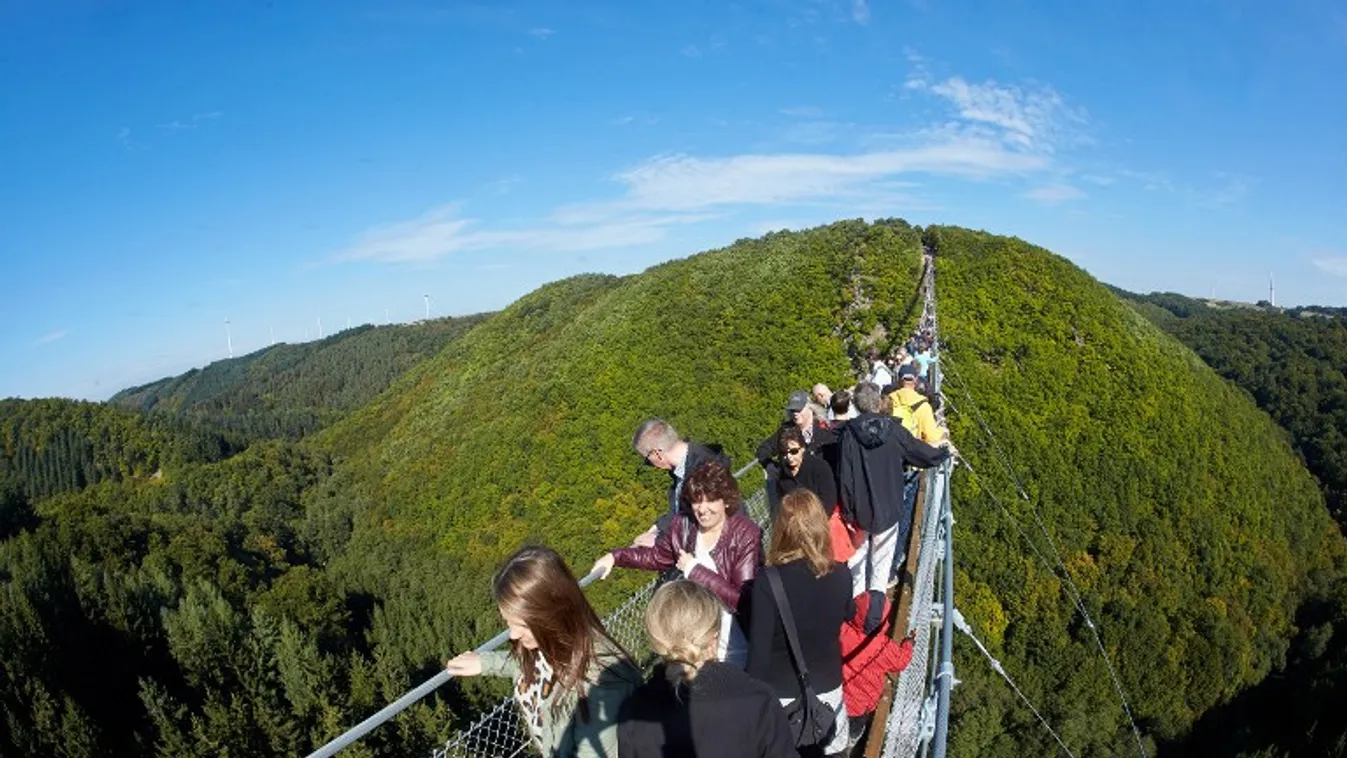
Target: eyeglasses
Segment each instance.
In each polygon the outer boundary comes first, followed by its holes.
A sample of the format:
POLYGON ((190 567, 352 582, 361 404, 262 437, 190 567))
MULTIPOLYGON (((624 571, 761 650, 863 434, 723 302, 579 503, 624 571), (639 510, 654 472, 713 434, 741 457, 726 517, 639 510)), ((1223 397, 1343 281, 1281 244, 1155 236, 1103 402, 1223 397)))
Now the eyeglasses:
POLYGON ((793 456, 801 454, 803 452, 803 448, 799 447, 793 447, 795 448, 790 448, 783 451, 782 454, 786 456, 793 456))
POLYGON ((642 456, 645 465, 650 466, 656 465, 651 461, 651 456, 662 451, 657 448, 646 451, 642 456))

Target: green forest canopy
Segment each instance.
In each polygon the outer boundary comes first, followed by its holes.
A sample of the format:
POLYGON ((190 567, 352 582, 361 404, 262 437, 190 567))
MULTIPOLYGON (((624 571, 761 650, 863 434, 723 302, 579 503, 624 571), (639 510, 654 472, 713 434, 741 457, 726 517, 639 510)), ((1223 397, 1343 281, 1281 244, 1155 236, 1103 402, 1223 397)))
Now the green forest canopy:
MULTIPOLYGON (((305 752, 429 674, 446 654, 476 644, 499 628, 484 579, 499 559, 524 540, 546 540, 579 567, 644 528, 661 507, 661 475, 639 469, 627 442, 641 418, 661 414, 695 439, 720 443, 740 462, 774 425, 788 392, 816 381, 846 385, 867 346, 892 347, 915 324, 923 232, 900 221, 847 221, 799 233, 775 233, 622 277, 582 276, 543 286, 414 364, 377 397, 308 440, 255 442, 229 459, 190 458, 157 477, 126 477, 44 497, 28 505, 35 520, 0 545, 0 704, 6 711, 3 754, 281 755, 305 752), (92 652, 110 647, 123 652, 110 667, 92 652)), ((1267 417, 1185 350, 1064 259, 1019 241, 942 226, 924 231, 938 253, 941 325, 948 344, 955 437, 979 474, 958 474, 960 604, 970 621, 1079 754, 1125 752, 1130 738, 1092 643, 1056 582, 1034 558, 992 496, 1022 521, 1028 514, 966 410, 974 400, 1011 458, 1086 597, 1149 740, 1182 735, 1199 715, 1261 679, 1283 661, 1299 600, 1342 568, 1343 544, 1311 479, 1267 417)), ((1047 755, 1052 745, 1001 682, 961 651, 953 751, 960 755, 1047 755)), ((356 754, 399 755, 426 749, 499 689, 453 686, 363 742, 356 754)), ((592 597, 608 608, 634 584, 630 575, 600 586, 592 597)))

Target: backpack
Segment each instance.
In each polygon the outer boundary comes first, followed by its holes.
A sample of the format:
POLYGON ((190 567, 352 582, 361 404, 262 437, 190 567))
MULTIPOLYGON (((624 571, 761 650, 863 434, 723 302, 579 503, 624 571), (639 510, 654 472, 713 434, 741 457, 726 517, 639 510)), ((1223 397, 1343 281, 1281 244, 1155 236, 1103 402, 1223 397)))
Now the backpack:
POLYGON ((900 420, 903 426, 916 437, 920 440, 919 428, 915 411, 928 402, 925 398, 920 399, 911 405, 905 405, 899 401, 896 392, 891 397, 893 401, 893 415, 900 420))

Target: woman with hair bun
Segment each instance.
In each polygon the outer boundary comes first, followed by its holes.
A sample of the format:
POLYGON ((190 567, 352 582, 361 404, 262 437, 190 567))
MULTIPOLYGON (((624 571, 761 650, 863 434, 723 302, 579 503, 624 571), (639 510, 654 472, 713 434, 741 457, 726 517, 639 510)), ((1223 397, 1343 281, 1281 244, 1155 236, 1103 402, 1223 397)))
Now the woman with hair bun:
POLYGON ((609 636, 562 557, 549 548, 525 546, 510 557, 493 579, 493 594, 509 632, 511 649, 463 653, 448 661, 445 669, 457 676, 509 676, 515 680, 513 692, 534 745, 542 755, 551 757, 612 758, 617 756, 617 719, 620 706, 641 681, 641 674, 627 653, 609 636))
POLYGON ((783 711, 771 689, 736 667, 716 660, 722 603, 706 588, 689 580, 676 580, 657 589, 646 611, 646 623, 653 650, 662 658, 649 679, 622 706, 619 730, 619 755, 623 758, 665 758, 669 756, 696 756, 700 758, 794 758, 796 754, 783 711))

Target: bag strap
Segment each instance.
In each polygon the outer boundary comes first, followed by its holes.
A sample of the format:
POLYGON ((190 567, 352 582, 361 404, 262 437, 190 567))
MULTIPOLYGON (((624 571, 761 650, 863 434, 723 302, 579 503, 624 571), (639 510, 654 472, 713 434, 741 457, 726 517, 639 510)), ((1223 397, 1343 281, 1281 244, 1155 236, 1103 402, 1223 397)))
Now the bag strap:
POLYGON ((764 571, 769 581, 786 634, 791 655, 795 662, 801 683, 807 697, 811 689, 808 670, 799 642, 791 608, 783 586, 778 567, 766 567, 764 571))

